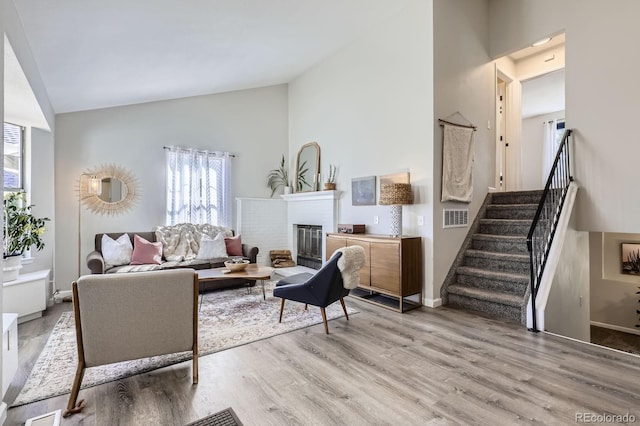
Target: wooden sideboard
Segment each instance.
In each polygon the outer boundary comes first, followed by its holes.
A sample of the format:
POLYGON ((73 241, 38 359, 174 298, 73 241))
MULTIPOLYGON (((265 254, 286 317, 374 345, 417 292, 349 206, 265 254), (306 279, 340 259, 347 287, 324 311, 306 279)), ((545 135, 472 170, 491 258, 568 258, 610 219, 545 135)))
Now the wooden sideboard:
POLYGON ((357 289, 352 290, 350 295, 358 297, 370 302, 401 312, 421 306, 422 294, 423 268, 422 245, 420 237, 396 237, 368 234, 358 234, 328 233, 326 237, 326 259, 330 257, 337 248, 356 245, 363 247, 365 251, 365 263, 360 271, 360 283, 357 289), (418 295, 417 302, 406 297, 418 295))

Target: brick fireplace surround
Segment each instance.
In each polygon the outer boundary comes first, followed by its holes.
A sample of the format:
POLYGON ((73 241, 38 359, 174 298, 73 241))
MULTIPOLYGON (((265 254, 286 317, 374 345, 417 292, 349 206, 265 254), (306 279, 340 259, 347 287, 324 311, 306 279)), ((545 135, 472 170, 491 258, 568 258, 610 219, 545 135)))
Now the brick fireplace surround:
MULTIPOLYGON (((258 263, 264 265, 270 264, 269 251, 273 249, 290 249, 295 260, 297 249, 297 225, 316 225, 322 227, 322 247, 326 247, 326 232, 336 232, 338 220, 338 201, 341 195, 342 191, 318 191, 281 195, 281 199, 273 198, 269 199, 259 198, 237 198, 237 211, 238 221, 236 227, 237 232, 242 235, 243 241, 259 247, 258 263)), ((326 251, 322 249, 322 260, 326 262, 326 251)))

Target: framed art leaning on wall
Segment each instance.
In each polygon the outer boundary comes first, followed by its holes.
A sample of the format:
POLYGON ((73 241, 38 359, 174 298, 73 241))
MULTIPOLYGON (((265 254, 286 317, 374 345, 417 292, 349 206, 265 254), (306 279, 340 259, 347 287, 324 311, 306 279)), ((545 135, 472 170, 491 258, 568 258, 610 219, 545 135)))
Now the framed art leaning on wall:
POLYGON ((622 255, 621 262, 621 271, 623 274, 640 275, 640 243, 621 243, 621 251, 622 255))
POLYGON ((365 205, 376 205, 376 176, 369 176, 371 177, 353 178, 351 184, 352 196, 352 206, 365 205))

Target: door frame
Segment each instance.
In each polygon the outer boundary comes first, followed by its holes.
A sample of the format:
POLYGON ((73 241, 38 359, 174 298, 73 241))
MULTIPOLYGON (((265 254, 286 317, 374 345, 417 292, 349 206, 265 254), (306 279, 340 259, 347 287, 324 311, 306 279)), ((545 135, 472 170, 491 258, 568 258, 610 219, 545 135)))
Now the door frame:
POLYGON ((521 86, 520 81, 511 76, 495 63, 495 76, 494 80, 495 98, 495 127, 496 165, 495 188, 500 191, 515 191, 521 188, 521 102, 521 86), (505 83, 502 117, 504 124, 504 131, 503 140, 500 140, 501 133, 499 128, 500 118, 500 105, 498 100, 499 92, 499 80, 505 83), (502 175, 502 186, 500 179, 502 175))

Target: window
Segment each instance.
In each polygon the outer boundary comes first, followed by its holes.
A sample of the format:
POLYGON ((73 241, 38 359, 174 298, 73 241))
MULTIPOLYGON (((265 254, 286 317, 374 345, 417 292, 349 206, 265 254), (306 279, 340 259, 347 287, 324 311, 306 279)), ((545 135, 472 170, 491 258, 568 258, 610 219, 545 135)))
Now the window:
POLYGON ((166 158, 167 188, 167 207, 166 224, 171 225, 182 223, 189 223, 200 224, 207 223, 220 226, 231 227, 231 210, 230 183, 231 169, 230 154, 226 153, 175 147, 168 147, 166 158))
POLYGON ((23 156, 24 134, 24 128, 20 126, 4 122, 4 191, 16 191, 23 190, 23 156))
POLYGON ((559 119, 555 121, 556 132, 555 133, 555 140, 556 148, 559 147, 563 137, 565 129, 565 123, 564 119, 559 119))

